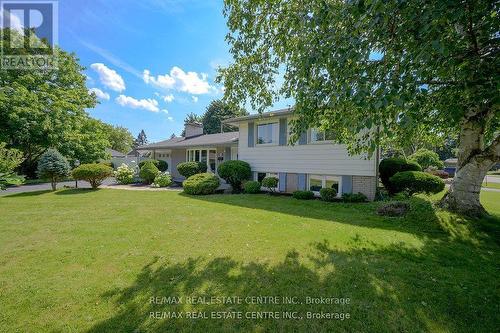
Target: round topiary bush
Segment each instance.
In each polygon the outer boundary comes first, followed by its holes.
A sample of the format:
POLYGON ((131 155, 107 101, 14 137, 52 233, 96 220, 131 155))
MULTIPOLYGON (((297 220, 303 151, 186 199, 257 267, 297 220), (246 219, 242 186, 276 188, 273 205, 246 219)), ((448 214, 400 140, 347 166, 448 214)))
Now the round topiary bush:
POLYGON ((135 172, 134 168, 130 167, 124 163, 122 163, 122 165, 118 167, 116 171, 114 171, 114 175, 116 180, 119 184, 124 184, 124 185, 133 183, 135 172))
POLYGON ((204 173, 207 171, 207 167, 206 163, 196 162, 185 162, 177 164, 177 169, 179 173, 180 174, 186 178, 188 178, 196 174, 204 173))
POLYGON ((398 192, 407 191, 411 195, 418 193, 436 193, 440 192, 444 189, 445 185, 444 181, 440 178, 436 176, 424 172, 416 171, 407 171, 403 172, 399 172, 390 178, 391 185, 397 193, 398 192))
POLYGON ((151 184, 160 172, 153 162, 147 162, 140 168, 139 175, 141 179, 142 179, 145 184, 151 184))
POLYGON ((257 181, 249 181, 244 184, 244 192, 248 194, 257 194, 261 192, 261 184, 257 181))
POLYGON ((246 162, 238 160, 230 160, 222 163, 218 166, 217 171, 219 176, 232 186, 233 193, 240 193, 243 181, 250 179, 251 175, 251 170, 250 165, 246 162))
POLYGON ((336 200, 337 198, 337 191, 333 188, 321 188, 320 193, 321 198, 323 201, 332 202, 336 200))
POLYGON ((265 177, 262 181, 262 186, 266 188, 272 193, 273 193, 277 190, 275 189, 277 188, 279 183, 279 179, 276 177, 265 177))
POLYGON ((158 163, 156 165, 158 169, 162 172, 166 172, 168 169, 168 163, 166 161, 162 160, 157 160, 158 163))
POLYGON ((201 174, 196 174, 190 177, 183 182, 183 188, 185 193, 193 195, 198 195, 213 194, 220 184, 219 178, 215 175, 211 173, 199 173, 201 174))
POLYGON ((167 187, 171 185, 172 183, 172 179, 171 175, 167 172, 163 172, 165 173, 159 173, 155 178, 153 184, 154 187, 167 187))
POLYGON ((391 185, 390 178, 398 172, 409 171, 422 171, 421 167, 417 163, 412 161, 408 161, 402 158, 386 158, 381 161, 379 165, 379 170, 380 178, 384 186, 391 195, 397 192, 391 185))
POLYGON ((84 180, 90 183, 92 188, 95 189, 101 185, 103 180, 113 175, 113 169, 107 165, 99 164, 83 164, 72 170, 72 175, 75 180, 84 180))
POLYGON ((420 165, 422 169, 426 169, 430 167, 434 167, 438 169, 444 168, 444 162, 439 159, 439 155, 435 152, 427 149, 422 148, 419 149, 413 154, 409 156, 409 160, 414 161, 420 165))
POLYGON ((63 179, 68 175, 70 170, 70 166, 66 158, 62 155, 55 149, 48 149, 40 158, 38 162, 37 174, 39 178, 44 179, 50 179, 52 188, 55 192, 56 188, 57 182, 63 179))
POLYGON ((301 200, 309 200, 314 199, 314 193, 311 191, 302 191, 298 190, 300 191, 296 191, 292 193, 293 198, 301 200))

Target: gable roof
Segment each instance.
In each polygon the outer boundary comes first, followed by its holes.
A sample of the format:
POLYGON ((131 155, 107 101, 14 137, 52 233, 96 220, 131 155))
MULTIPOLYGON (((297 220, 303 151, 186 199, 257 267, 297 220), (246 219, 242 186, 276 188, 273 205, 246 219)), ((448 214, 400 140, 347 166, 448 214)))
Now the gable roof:
POLYGON ((225 145, 234 143, 238 142, 239 132, 226 132, 228 133, 223 133, 203 135, 196 136, 187 138, 183 137, 177 137, 155 143, 144 145, 137 148, 137 150, 163 149, 186 148, 192 147, 207 146, 225 145))

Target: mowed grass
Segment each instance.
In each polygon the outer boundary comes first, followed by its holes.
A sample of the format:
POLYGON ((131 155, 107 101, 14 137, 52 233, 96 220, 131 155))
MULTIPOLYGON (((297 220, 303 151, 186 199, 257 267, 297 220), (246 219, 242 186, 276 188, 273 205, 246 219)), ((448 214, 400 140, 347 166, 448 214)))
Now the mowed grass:
POLYGON ((482 185, 484 187, 498 189, 500 189, 500 183, 488 182, 483 182, 482 185))
POLYGON ((277 332, 494 332, 500 327, 499 244, 500 193, 483 192, 481 200, 494 217, 478 220, 467 220, 433 208, 426 198, 412 198, 412 212, 404 218, 385 218, 375 215, 375 208, 382 203, 351 204, 298 201, 292 198, 263 195, 219 195, 200 197, 189 197, 177 192, 155 192, 108 190, 61 190, 54 193, 46 192, 0 197, 0 332, 7 332, 277 332), (307 297, 327 297, 350 298, 349 304, 306 304, 307 297), (349 313, 350 319, 307 319, 308 313, 349 313), (151 297, 184 297, 179 304, 154 304, 151 297), (269 312, 292 316, 296 319, 246 318, 269 312), (261 304, 250 296, 278 296, 279 304, 261 304), (186 297, 205 296, 206 304, 187 304, 186 297), (241 311, 243 319, 216 319, 209 317, 229 315, 241 311), (171 312, 181 312, 184 318, 153 318, 171 312), (187 319, 187 312, 202 313, 210 318, 187 319), (298 304, 284 304, 281 297, 288 297, 298 304))

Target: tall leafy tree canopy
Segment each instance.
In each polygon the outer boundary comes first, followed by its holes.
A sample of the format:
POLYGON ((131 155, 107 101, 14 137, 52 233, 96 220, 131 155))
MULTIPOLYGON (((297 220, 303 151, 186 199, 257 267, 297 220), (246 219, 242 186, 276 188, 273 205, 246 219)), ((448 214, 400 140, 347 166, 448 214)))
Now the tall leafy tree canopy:
MULTIPOLYGON (((374 151, 382 139, 394 137, 395 131, 415 123, 445 134, 450 133, 458 136, 458 168, 455 180, 442 204, 454 210, 473 214, 483 212, 478 198, 480 185, 488 169, 499 160, 500 142, 498 131, 500 120, 498 107, 500 79, 498 2, 481 0, 446 1, 440 0, 423 1, 371 0, 340 1, 334 0, 281 0, 271 1, 249 0, 225 0, 225 13, 230 31, 227 36, 235 63, 221 71, 220 80, 224 83, 226 100, 243 105, 248 102, 259 112, 270 106, 279 97, 293 98, 296 102, 295 113, 297 117, 294 130, 296 136, 307 126, 337 129, 339 140, 347 143, 351 152, 374 151)), ((411 131, 400 132, 402 140, 411 141, 411 131)))
POLYGON ((221 127, 222 121, 231 118, 241 116, 248 115, 248 112, 243 109, 236 106, 232 106, 220 100, 214 100, 207 107, 205 112, 202 117, 202 121, 204 129, 204 134, 210 134, 221 133, 221 129, 227 132, 238 130, 233 126, 225 124, 223 128, 221 127))
MULTIPOLYGON (((85 84, 86 78, 82 72, 84 68, 79 64, 75 55, 58 49, 58 68, 41 70, 0 70, 0 141, 6 142, 9 147, 16 148, 23 152, 24 161, 21 167, 23 173, 34 176, 37 160, 46 149, 52 147, 65 152, 70 159, 77 159, 79 149, 71 146, 80 146, 85 136, 90 140, 94 140, 91 133, 84 133, 89 117, 84 109, 94 107, 96 103, 95 96, 89 95, 88 90, 85 84)), ((89 152, 95 156, 105 157, 105 150, 89 152)), ((4 33, 0 43, 4 43, 4 39, 11 34, 4 33)))
POLYGON ((108 134, 108 139, 110 144, 110 148, 120 152, 125 153, 129 152, 132 148, 134 142, 134 138, 128 129, 121 126, 116 126, 105 124, 106 131, 108 134))

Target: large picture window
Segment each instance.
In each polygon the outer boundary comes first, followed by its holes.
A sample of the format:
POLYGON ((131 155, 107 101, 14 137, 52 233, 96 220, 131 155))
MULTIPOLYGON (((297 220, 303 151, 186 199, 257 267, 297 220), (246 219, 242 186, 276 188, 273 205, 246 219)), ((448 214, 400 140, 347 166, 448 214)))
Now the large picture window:
POLYGON ((194 162, 192 161, 206 163, 207 165, 207 170, 215 173, 217 166, 217 153, 216 149, 190 149, 186 151, 186 160, 189 162, 194 162))
POLYGON ((341 177, 336 176, 314 175, 309 175, 309 182, 308 186, 309 190, 313 192, 318 196, 320 191, 322 188, 334 188, 337 192, 337 196, 341 196, 341 177))
POLYGON ((271 144, 276 143, 278 130, 278 123, 268 123, 264 124, 261 124, 257 125, 257 144, 271 144))

